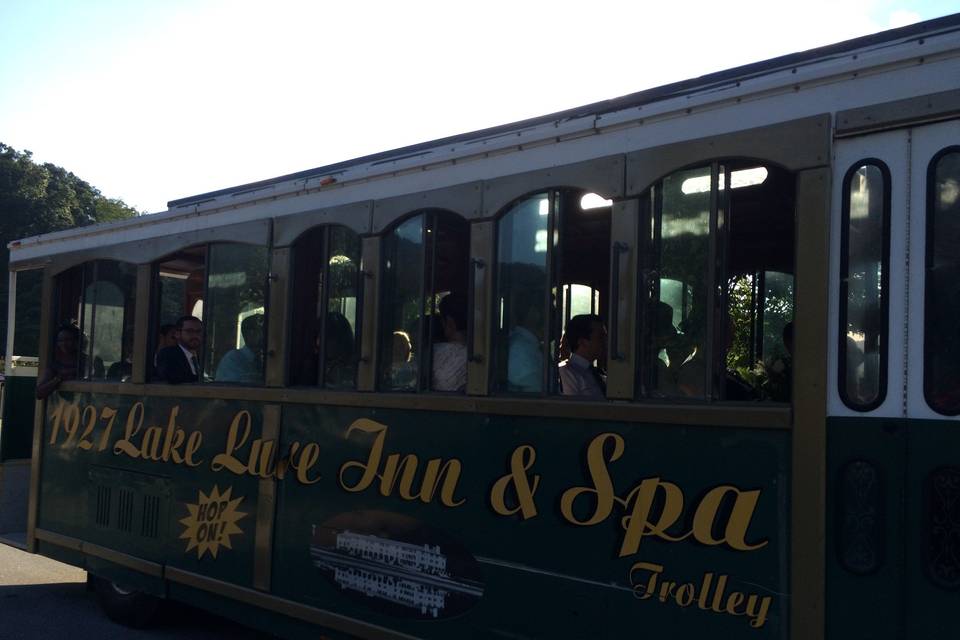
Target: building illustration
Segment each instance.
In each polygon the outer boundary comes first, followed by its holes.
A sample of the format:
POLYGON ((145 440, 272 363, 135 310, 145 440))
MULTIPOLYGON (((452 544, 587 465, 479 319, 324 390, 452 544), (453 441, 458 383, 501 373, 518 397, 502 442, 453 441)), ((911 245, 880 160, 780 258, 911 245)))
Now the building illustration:
POLYGON ((370 598, 399 606, 410 611, 415 616, 429 619, 441 617, 453 598, 462 601, 479 599, 483 592, 482 586, 476 581, 452 576, 448 570, 448 558, 438 545, 416 544, 347 530, 337 532, 334 545, 330 546, 315 543, 311 547, 311 555, 315 566, 327 573, 342 590, 355 592, 370 598))

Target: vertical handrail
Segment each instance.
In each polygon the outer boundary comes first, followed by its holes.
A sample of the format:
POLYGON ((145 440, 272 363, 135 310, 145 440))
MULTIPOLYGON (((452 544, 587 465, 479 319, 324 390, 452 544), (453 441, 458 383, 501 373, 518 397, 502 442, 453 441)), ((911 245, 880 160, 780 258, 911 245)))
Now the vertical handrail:
POLYGON ((483 358, 482 355, 476 353, 474 346, 475 339, 476 311, 478 306, 475 299, 476 295, 476 286, 477 274, 485 268, 485 262, 479 258, 472 258, 470 262, 471 266, 470 275, 468 282, 468 300, 472 307, 468 315, 467 330, 467 358, 468 362, 482 362, 483 358))
POLYGON ((620 324, 619 320, 620 308, 621 257, 629 250, 629 246, 623 242, 614 242, 611 254, 611 277, 612 303, 610 323, 610 357, 614 360, 624 360, 625 356, 620 350, 620 324))

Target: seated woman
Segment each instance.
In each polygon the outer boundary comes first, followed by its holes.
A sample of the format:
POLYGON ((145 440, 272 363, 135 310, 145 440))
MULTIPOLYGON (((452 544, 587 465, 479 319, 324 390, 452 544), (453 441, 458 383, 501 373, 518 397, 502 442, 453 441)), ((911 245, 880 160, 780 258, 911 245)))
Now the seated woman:
POLYGON ((439 306, 439 315, 445 341, 433 343, 431 388, 436 391, 463 391, 466 386, 467 353, 466 340, 466 298, 456 293, 450 293, 441 300, 439 306))
POLYGON ((76 325, 70 324, 64 324, 57 332, 53 356, 42 376, 38 379, 36 389, 36 397, 41 400, 47 398, 53 391, 57 389, 62 381, 78 379, 83 368, 78 348, 80 341, 80 332, 76 325))

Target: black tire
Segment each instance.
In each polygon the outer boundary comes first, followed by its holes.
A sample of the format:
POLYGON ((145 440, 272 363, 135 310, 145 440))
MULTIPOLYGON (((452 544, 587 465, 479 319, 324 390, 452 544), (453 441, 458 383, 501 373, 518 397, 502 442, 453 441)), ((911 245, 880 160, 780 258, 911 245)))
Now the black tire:
POLYGON ((121 584, 96 576, 91 576, 91 581, 99 603, 102 609, 111 620, 128 627, 137 628, 144 628, 149 626, 155 621, 163 600, 155 596, 126 587, 121 584))

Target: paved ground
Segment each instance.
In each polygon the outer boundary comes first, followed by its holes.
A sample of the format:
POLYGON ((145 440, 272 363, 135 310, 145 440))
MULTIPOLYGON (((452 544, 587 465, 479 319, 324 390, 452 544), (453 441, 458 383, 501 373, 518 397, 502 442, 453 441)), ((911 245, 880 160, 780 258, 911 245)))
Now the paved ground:
POLYGON ((168 608, 157 627, 147 630, 132 630, 113 623, 100 610, 93 593, 86 590, 86 572, 0 543, 0 640, 90 640, 163 639, 182 638, 200 640, 227 638, 239 640, 253 640, 259 636, 251 630, 222 619, 186 607, 174 606, 168 608))

